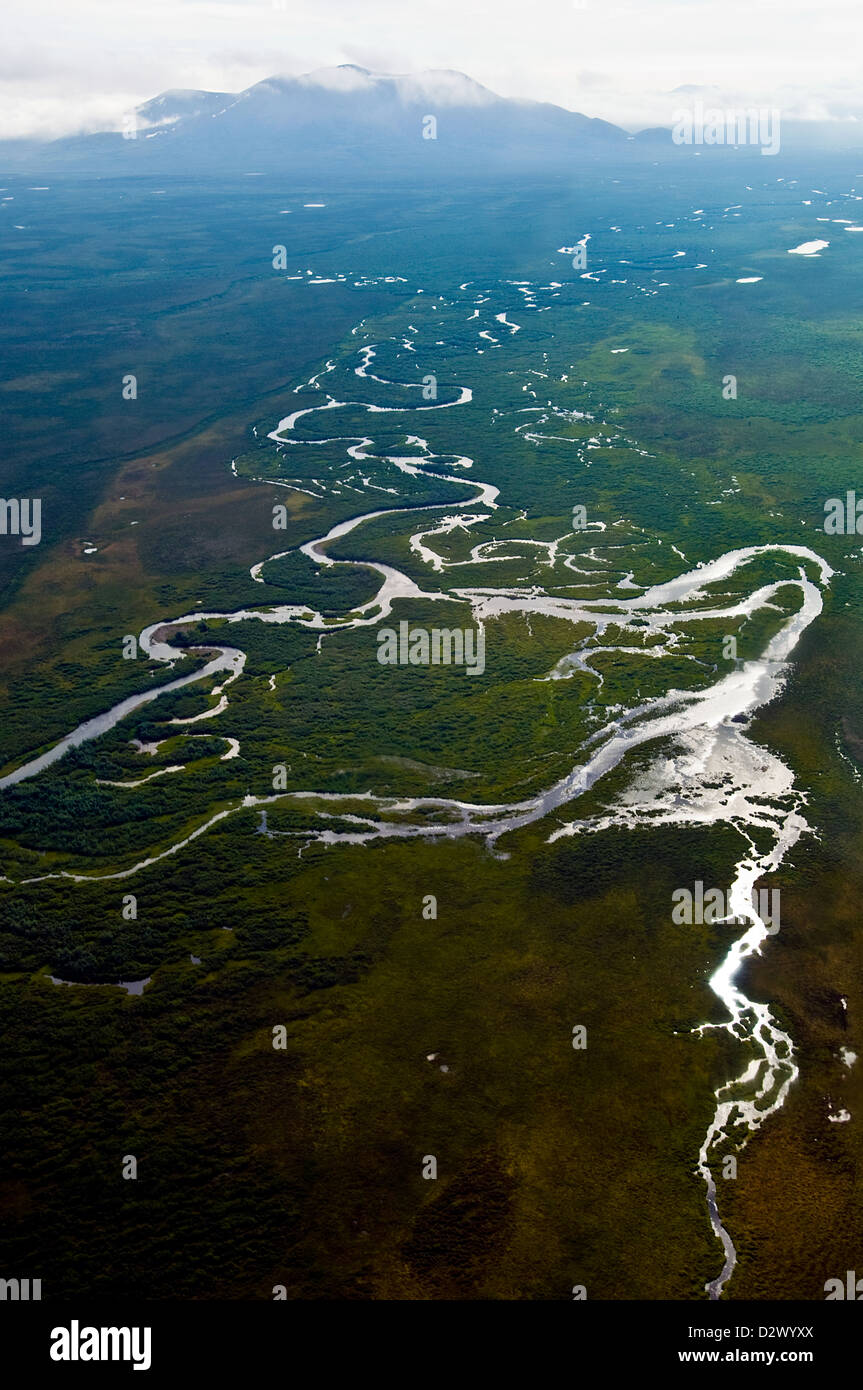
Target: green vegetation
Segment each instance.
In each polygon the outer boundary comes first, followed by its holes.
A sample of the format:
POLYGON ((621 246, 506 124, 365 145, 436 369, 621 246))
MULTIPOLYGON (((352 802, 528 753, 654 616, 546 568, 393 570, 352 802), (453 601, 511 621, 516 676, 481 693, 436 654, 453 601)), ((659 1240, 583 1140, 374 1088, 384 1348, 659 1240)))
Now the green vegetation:
POLYGON ((784 696, 760 714, 753 735, 793 769, 819 837, 802 839, 781 869, 782 929, 746 971, 746 991, 770 1004, 794 1040, 801 1074, 785 1106, 748 1144, 719 1202, 741 1260, 728 1296, 820 1298, 823 1281, 859 1263, 863 1155, 856 1125, 829 1123, 829 1106, 860 1112, 859 1076, 840 1061, 840 1045, 862 1054, 860 955, 863 585, 858 538, 823 535, 823 501, 857 485, 863 330, 848 310, 863 271, 853 244, 805 265, 785 253, 806 231, 797 196, 773 183, 741 220, 720 215, 741 191, 731 166, 717 173, 706 224, 689 217, 707 199, 697 179, 636 174, 625 192, 586 177, 585 187, 345 193, 322 230, 275 214, 283 195, 264 179, 244 188, 176 187, 157 213, 144 181, 121 214, 97 186, 60 191, 68 215, 24 263, 7 254, 0 269, 14 304, 41 285, 35 337, 49 338, 62 300, 70 346, 55 345, 39 382, 6 381, 20 480, 37 457, 49 526, 38 555, 3 555, 3 759, 7 771, 98 711, 205 661, 194 649, 174 666, 122 658, 123 639, 153 622, 188 618, 170 639, 181 650, 225 644, 246 654, 244 674, 229 686, 212 677, 158 698, 32 780, 0 793, 1 1222, 7 1268, 39 1271, 47 1296, 270 1297, 274 1283, 299 1298, 566 1299, 577 1282, 594 1298, 699 1298, 721 1263, 695 1166, 718 1086, 741 1073, 752 1053, 721 1030, 692 1031, 723 1016, 708 981, 728 946, 728 928, 673 925, 671 893, 696 879, 725 886, 746 842, 732 826, 601 831, 548 840, 566 822, 603 814, 672 744, 643 746, 580 799, 499 841, 425 836, 326 846, 313 833, 457 823, 455 807, 382 808, 367 796, 501 803, 536 797, 585 759, 585 742, 619 710, 674 690, 697 692, 736 667, 722 645, 735 636, 738 661, 755 660, 799 603, 797 557, 760 554, 693 603, 668 606, 676 643, 620 622, 620 602, 738 546, 809 544, 837 570, 820 619, 805 631, 784 696), (486 671, 379 664, 376 623, 343 627, 380 589, 372 564, 396 566, 424 595, 396 598, 386 625, 476 627, 468 590, 521 588, 604 605, 604 633, 578 615, 504 612, 485 618, 486 671), (75 362, 76 327, 147 310, 137 358, 139 400, 120 400, 131 349, 100 328, 75 362), (285 604, 323 615, 327 628, 210 616, 285 604), (589 229, 602 281, 578 280, 555 249, 589 229), (272 241, 285 241, 299 271, 348 276, 332 286, 280 280, 269 266, 272 241), (302 420, 280 448, 266 437, 281 417, 324 401, 331 386, 342 406, 302 420), (322 567, 297 549, 339 522, 383 510, 330 545, 322 567), (444 404, 469 385, 470 404, 410 414, 428 372, 444 404), (267 804, 267 836, 246 796, 273 797, 275 768, 285 767, 284 796, 267 804), (771 584, 774 607, 709 618, 771 584), (355 376, 359 346, 373 344, 384 383, 355 376), (545 287, 541 314, 522 303, 515 281, 545 287), (65 372, 66 432, 57 437, 56 374, 65 372), (592 669, 547 679, 575 651, 592 669), (576 504, 607 529, 572 530, 576 504), (433 570, 410 539, 419 534, 444 564, 433 570), (469 317, 478 296, 498 346, 469 317), (473 516, 469 529, 434 530, 456 512, 473 516), (497 508, 476 500, 480 481, 500 489, 497 508), (739 267, 755 265, 764 282, 737 287, 739 267), (128 1153, 139 1158, 137 1182, 120 1178, 128 1153), (424 1156, 437 1158, 438 1181, 422 1180, 424 1156), (725 374, 738 377, 737 400, 722 399, 725 374), (273 506, 288 507, 287 529, 273 529, 273 506), (587 1050, 571 1046, 576 1024, 587 1027, 587 1050), (152 976, 140 997, 117 986, 152 976))

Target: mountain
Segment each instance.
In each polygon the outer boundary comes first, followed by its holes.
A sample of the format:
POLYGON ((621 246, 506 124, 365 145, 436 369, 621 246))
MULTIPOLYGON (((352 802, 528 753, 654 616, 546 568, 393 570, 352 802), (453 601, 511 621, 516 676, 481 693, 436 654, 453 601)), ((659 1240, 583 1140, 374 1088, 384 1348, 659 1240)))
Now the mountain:
MULTIPOLYGON (((139 106, 124 131, 65 138, 39 146, 28 141, 20 154, 32 168, 35 156, 39 168, 110 174, 140 174, 228 172, 345 170, 361 174, 391 172, 404 176, 514 168, 566 168, 571 162, 631 148, 631 137, 615 125, 546 103, 503 98, 461 73, 442 69, 405 76, 377 74, 351 64, 294 77, 272 77, 236 94, 181 90, 166 92, 139 106)), ((9 161, 14 151, 9 144, 0 151, 9 161)))
MULTIPOLYGON (((631 135, 618 126, 549 103, 503 98, 457 70, 431 70, 409 75, 378 74, 356 65, 344 65, 294 77, 274 76, 237 93, 171 89, 142 104, 123 122, 124 130, 64 138, 49 143, 27 140, 0 144, 0 171, 65 172, 105 176, 282 173, 318 178, 324 172, 358 179, 385 176, 409 180, 513 172, 565 176, 575 164, 599 160, 604 164, 728 153, 722 146, 675 146, 670 128, 654 127, 631 135)), ((782 147, 834 149, 860 140, 863 122, 782 122, 782 147)), ((719 105, 720 89, 688 84, 669 94, 671 106, 719 105)), ((761 154, 757 148, 743 146, 735 157, 761 154)))
POLYGON ((149 128, 166 127, 197 116, 215 114, 234 100, 233 94, 184 89, 172 89, 150 100, 135 109, 136 124, 149 128))

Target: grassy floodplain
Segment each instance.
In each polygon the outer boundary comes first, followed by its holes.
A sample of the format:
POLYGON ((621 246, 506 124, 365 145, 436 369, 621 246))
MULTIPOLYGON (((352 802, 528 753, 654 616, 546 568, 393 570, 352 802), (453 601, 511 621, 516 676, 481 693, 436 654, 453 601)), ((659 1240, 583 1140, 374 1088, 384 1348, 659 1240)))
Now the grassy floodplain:
POLYGON ((808 545, 836 570, 820 615, 800 640, 782 697, 759 714, 750 737, 792 768, 812 829, 781 865, 782 927, 741 980, 793 1037, 800 1074, 783 1108, 749 1141, 719 1203, 740 1260, 725 1297, 821 1298, 824 1280, 855 1266, 861 1236, 859 1074, 839 1049, 862 1053, 860 956, 861 554, 856 538, 823 535, 823 501, 856 486, 861 418, 860 242, 837 226, 820 258, 788 257, 819 216, 859 218, 852 167, 811 170, 769 168, 635 174, 624 190, 600 174, 551 186, 341 191, 314 217, 300 209, 321 190, 176 184, 156 205, 147 181, 55 188, 56 213, 81 230, 72 259, 47 220, 1 254, 5 290, 39 305, 28 331, 42 371, 14 371, 23 329, 0 336, 13 486, 38 474, 46 520, 42 546, 4 554, 3 772, 49 746, 78 723, 167 675, 164 665, 121 659, 123 636, 184 616, 182 643, 239 647, 247 661, 222 714, 176 726, 217 706, 213 679, 160 698, 32 780, 0 792, 0 996, 4 1125, 0 1204, 7 1264, 38 1269, 53 1294, 268 1298, 279 1283, 294 1297, 564 1299, 581 1283, 591 1299, 699 1298, 721 1263, 695 1165, 719 1085, 743 1071, 748 1049, 722 1031, 692 1032, 723 1013, 707 982, 729 945, 729 927, 674 925, 672 891, 697 880, 727 886, 742 847, 733 825, 611 828, 549 840, 572 819, 606 816, 673 745, 643 745, 581 798, 487 846, 480 834, 322 844, 313 833, 387 818, 367 797, 519 803, 565 776, 620 707, 705 688, 724 672, 723 638, 735 635, 741 661, 757 656, 796 606, 800 561, 778 551, 758 556, 707 595, 725 608, 774 583, 775 606, 729 621, 681 615, 676 646, 658 658, 653 637, 613 625, 620 600, 740 546, 808 545), (486 671, 380 666, 374 625, 338 628, 377 593, 375 570, 315 563, 298 548, 364 511, 411 507, 367 522, 330 544, 330 558, 390 565, 436 596, 395 600, 391 622, 462 626, 474 621, 463 590, 540 588, 553 598, 607 602, 606 633, 556 615, 510 612, 488 619, 486 671), (197 617, 289 603, 321 614, 333 629, 197 617), (290 412, 322 404, 336 387, 343 405, 297 422, 291 445, 266 438, 290 412), (268 808, 268 838, 244 797, 273 795, 273 766, 286 766, 289 796, 268 808), (483 518, 424 539, 444 564, 435 571, 410 541, 459 511, 483 518), (471 388, 469 403, 419 414, 418 382, 431 373, 442 404, 471 388), (224 811, 230 813, 179 851, 126 878, 107 878, 168 850, 224 811), (591 232, 590 280, 558 251, 591 232), (579 642, 593 669, 546 679, 579 642), (476 500, 472 480, 499 488, 496 510, 476 500), (139 400, 121 400, 120 377, 138 371, 139 400), (83 336, 52 334, 58 306, 83 336), (288 245, 288 273, 271 268, 273 243, 288 245), (573 531, 573 506, 607 529, 573 531), (126 1153, 140 1159, 136 1184, 119 1177, 126 1153), (805 208, 799 191, 813 182, 830 191, 805 208), (139 997, 108 982, 151 979, 139 997), (437 1157, 438 1181, 422 1180, 423 1156, 437 1157), (289 508, 286 529, 272 529, 273 505, 289 508), (156 263, 155 221, 172 270, 156 263), (583 1053, 570 1045, 577 1024, 589 1032, 583 1053), (137 918, 122 917, 125 893, 137 896, 137 918))

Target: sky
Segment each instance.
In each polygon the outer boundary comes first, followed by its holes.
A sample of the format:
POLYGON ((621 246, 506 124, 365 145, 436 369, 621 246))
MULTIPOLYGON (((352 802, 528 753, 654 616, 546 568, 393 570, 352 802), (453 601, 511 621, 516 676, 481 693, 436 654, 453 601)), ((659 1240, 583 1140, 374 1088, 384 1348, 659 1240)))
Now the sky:
POLYGON ((381 72, 409 73, 431 68, 458 69, 504 96, 551 101, 631 128, 672 123, 681 102, 674 89, 689 84, 709 89, 702 96, 714 106, 773 106, 787 118, 863 120, 863 93, 858 75, 863 42, 863 0, 654 0, 337 0, 3 0, 3 44, 0 50, 0 137, 52 137, 77 131, 119 128, 124 115, 139 103, 171 87, 235 92, 274 74, 296 75, 347 62, 381 72))

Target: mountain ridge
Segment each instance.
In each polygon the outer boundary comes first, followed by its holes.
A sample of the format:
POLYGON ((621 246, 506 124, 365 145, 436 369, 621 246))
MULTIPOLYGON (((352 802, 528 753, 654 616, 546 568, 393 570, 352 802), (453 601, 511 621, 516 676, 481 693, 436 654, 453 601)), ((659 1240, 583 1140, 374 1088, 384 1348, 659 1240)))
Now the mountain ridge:
MULTIPOLYGON (((502 97, 466 75, 453 69, 432 69, 410 74, 378 73, 351 63, 295 76, 275 74, 237 93, 174 88, 158 94, 129 113, 122 130, 70 136, 49 142, 14 142, 30 162, 35 155, 40 167, 111 173, 245 172, 252 170, 320 171, 322 166, 423 174, 431 170, 466 172, 498 167, 549 166, 630 146, 632 137, 617 125, 548 103, 502 97)), ((11 141, 1 148, 7 157, 13 153, 11 141)))
MULTIPOLYGON (((318 177, 323 171, 361 178, 385 176, 418 179, 520 172, 565 173, 570 166, 586 161, 676 159, 694 153, 690 147, 673 144, 671 129, 656 125, 631 133, 611 122, 547 102, 504 97, 455 69, 429 69, 409 74, 378 73, 353 63, 295 75, 274 74, 236 93, 178 88, 160 93, 132 110, 119 130, 69 136, 48 142, 30 139, 0 143, 0 160, 11 169, 92 174, 96 176, 282 173, 318 177)), ((783 128, 795 141, 833 143, 837 132, 787 123, 783 128)), ((670 95, 678 97, 705 89, 683 85, 670 95)), ((748 156, 759 151, 743 146, 738 153, 748 156)))

